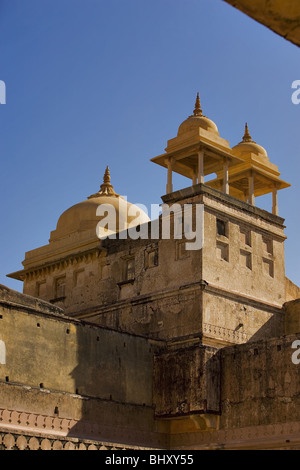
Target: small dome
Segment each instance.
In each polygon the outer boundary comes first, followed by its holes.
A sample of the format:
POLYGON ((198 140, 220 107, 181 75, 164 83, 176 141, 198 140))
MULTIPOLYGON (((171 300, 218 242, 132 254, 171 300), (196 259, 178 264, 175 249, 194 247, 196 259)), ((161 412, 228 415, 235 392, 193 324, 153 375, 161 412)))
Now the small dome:
POLYGON ((207 117, 203 115, 200 103, 199 93, 197 93, 197 96, 194 110, 193 115, 189 116, 179 127, 177 136, 179 136, 187 132, 197 130, 201 128, 207 131, 209 131, 217 135, 219 135, 218 129, 216 125, 212 120, 207 117))
POLYGON ((149 222, 149 217, 142 209, 135 205, 128 202, 123 198, 114 192, 113 187, 110 183, 109 169, 107 168, 104 177, 104 181, 99 192, 91 196, 86 200, 75 205, 65 211, 60 217, 57 224, 56 230, 51 233, 50 242, 70 236, 74 233, 82 232, 94 229, 96 237, 96 228, 99 222, 105 217, 109 216, 113 213, 117 216, 112 219, 108 219, 110 223, 108 228, 115 225, 115 229, 108 232, 101 228, 101 233, 98 232, 98 237, 125 230, 130 226, 134 226, 149 222), (107 205, 115 210, 106 214, 105 207, 103 207, 103 214, 97 216, 97 209, 101 206, 107 205))
POLYGON ((241 142, 232 148, 232 149, 237 156, 241 156, 248 153, 253 153, 257 155, 268 159, 267 151, 260 145, 253 141, 249 133, 248 126, 246 122, 245 129, 245 133, 242 142, 241 142))
POLYGON ((216 125, 213 121, 208 118, 204 116, 191 116, 185 120, 179 127, 177 136, 178 135, 179 136, 187 132, 193 131, 198 129, 201 128, 219 135, 218 129, 216 125))

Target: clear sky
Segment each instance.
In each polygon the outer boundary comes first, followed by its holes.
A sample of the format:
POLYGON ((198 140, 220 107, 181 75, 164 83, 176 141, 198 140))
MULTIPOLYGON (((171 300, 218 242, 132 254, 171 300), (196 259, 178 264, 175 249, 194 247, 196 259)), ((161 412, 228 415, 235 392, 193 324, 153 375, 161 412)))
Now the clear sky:
MULTIPOLYGON (((105 168, 109 164, 114 189, 134 203, 159 203, 166 186, 166 170, 150 162, 150 158, 163 153, 168 139, 175 137, 179 124, 193 112, 196 94, 199 90, 203 112, 217 123, 220 133, 232 146, 241 141, 246 120, 253 139, 265 147, 272 162, 278 165, 282 178, 293 186, 279 192, 279 212, 286 220, 286 274, 300 286, 299 248, 300 160, 300 105, 291 104, 292 82, 300 79, 298 48, 220 0, 0 0, 0 79, 6 83, 6 105, 0 105, 1 204, 0 259, 0 283, 18 290, 23 289, 20 282, 5 278, 6 274, 21 269, 25 252, 46 244, 62 212, 99 189, 105 168)), ((271 197, 256 199, 257 206, 271 210, 271 197)), ((191 185, 189 180, 179 177, 174 182, 175 189, 191 185)))

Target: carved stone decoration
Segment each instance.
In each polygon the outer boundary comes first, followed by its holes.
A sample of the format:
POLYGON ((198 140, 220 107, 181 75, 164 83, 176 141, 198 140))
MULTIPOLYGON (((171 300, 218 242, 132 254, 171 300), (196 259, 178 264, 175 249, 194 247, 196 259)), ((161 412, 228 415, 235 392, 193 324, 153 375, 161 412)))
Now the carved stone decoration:
POLYGON ((18 450, 24 450, 26 449, 28 444, 27 443, 27 439, 23 436, 19 436, 17 439, 16 443, 18 450))
POLYGON ((63 445, 61 441, 57 440, 55 441, 54 442, 52 446, 52 450, 58 451, 56 450, 61 450, 63 449, 63 445))
POLYGON ((29 449, 34 451, 38 450, 40 446, 39 441, 37 438, 33 437, 29 440, 29 449))
POLYGON ((9 434, 6 434, 3 440, 4 445, 6 450, 12 450, 15 444, 15 439, 13 435, 9 434))
POLYGON ((43 439, 41 442, 41 446, 40 444, 41 450, 43 450, 47 451, 51 450, 51 444, 50 440, 46 439, 43 439))

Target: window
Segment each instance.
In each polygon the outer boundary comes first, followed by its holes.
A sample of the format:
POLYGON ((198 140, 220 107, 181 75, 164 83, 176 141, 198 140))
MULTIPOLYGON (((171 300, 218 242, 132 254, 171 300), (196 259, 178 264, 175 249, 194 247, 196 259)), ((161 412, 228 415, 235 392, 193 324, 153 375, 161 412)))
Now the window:
POLYGON ((263 258, 263 272, 267 275, 273 278, 274 278, 274 263, 273 261, 269 259, 263 258))
POLYGON ((217 235, 216 248, 216 253, 217 259, 223 260, 227 262, 229 262, 229 246, 228 241, 229 243, 228 236, 228 222, 225 221, 217 218, 216 221, 216 231, 217 235))
POLYGON ((45 298, 46 294, 46 281, 41 281, 43 282, 37 282, 36 287, 36 293, 37 297, 45 298))
POLYGON ((130 258, 130 259, 125 260, 125 281, 127 281, 134 280, 135 276, 135 262, 134 258, 130 258))
POLYGON ((251 232, 249 229, 242 227, 240 227, 240 240, 241 244, 251 246, 251 232))
POLYGON ((241 226, 240 229, 240 259, 239 261, 240 265, 251 270, 252 270, 252 250, 251 235, 251 231, 249 228, 241 226))
POLYGON ((177 241, 176 246, 176 260, 184 259, 185 258, 189 257, 190 253, 190 251, 186 250, 186 245, 187 241, 184 239, 185 240, 181 240, 177 241))
POLYGON ((224 243, 220 241, 217 241, 216 246, 216 250, 217 258, 228 262, 229 260, 229 247, 227 243, 224 243))
POLYGON ((64 275, 63 277, 57 278, 55 282, 55 298, 61 298, 65 297, 65 290, 66 282, 66 278, 64 275))
POLYGON ((158 266, 158 248, 153 248, 155 249, 148 249, 145 254, 145 267, 148 268, 158 266))
POLYGON ((251 253, 245 250, 240 250, 240 264, 245 267, 249 269, 252 269, 252 257, 251 253))
POLYGON ((262 238, 263 246, 263 250, 270 254, 273 254, 273 240, 270 238, 266 236, 263 236, 262 238))
POLYGON ((74 287, 82 287, 84 285, 85 277, 85 271, 84 269, 80 269, 82 270, 75 271, 74 276, 74 287))
POLYGON ((228 237, 227 230, 227 224, 224 220, 218 219, 216 219, 216 221, 217 235, 222 236, 228 237))

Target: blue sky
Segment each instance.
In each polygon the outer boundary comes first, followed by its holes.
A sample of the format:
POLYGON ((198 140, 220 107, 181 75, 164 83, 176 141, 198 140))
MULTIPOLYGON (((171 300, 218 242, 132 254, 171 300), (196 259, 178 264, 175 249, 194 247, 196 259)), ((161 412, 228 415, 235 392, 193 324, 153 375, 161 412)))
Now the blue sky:
MULTIPOLYGON (((278 165, 282 178, 292 184, 291 188, 279 192, 279 214, 286 219, 286 273, 293 281, 300 284, 299 252, 300 152, 299 128, 300 120, 300 106, 292 105, 292 81, 300 79, 299 49, 220 0, 0 0, 0 80, 5 81, 7 89, 6 105, 0 105, 1 205, 2 222, 0 236, 0 283, 18 290, 22 289, 21 283, 4 277, 8 273, 21 269, 25 252, 48 243, 50 231, 55 229, 58 218, 63 211, 98 190, 106 165, 110 166, 112 181, 116 192, 128 196, 129 202, 146 204, 157 203, 165 192, 166 170, 150 162, 150 158, 163 153, 168 139, 175 137, 180 123, 192 113, 196 95, 199 90, 203 112, 217 123, 221 135, 233 146, 241 140, 246 120, 253 139, 266 148, 271 161, 278 165)), ((257 206, 271 210, 271 197, 256 199, 257 206)), ((175 190, 190 185, 190 181, 178 176, 174 181, 175 190)))

